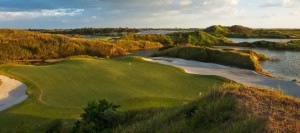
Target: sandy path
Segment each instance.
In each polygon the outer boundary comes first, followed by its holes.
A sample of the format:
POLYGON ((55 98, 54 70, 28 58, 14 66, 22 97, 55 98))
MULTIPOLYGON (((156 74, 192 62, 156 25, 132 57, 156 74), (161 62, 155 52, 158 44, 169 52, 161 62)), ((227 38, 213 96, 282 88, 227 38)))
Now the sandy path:
POLYGON ((23 83, 17 80, 13 79, 10 78, 6 76, 0 75, 0 80, 1 78, 2 83, 0 86, 0 111, 2 111, 8 108, 25 100, 28 96, 26 93, 27 86, 23 83))
POLYGON ((291 81, 287 81, 270 78, 257 73, 254 71, 236 68, 211 63, 207 63, 187 60, 175 58, 157 57, 153 57, 155 58, 144 58, 144 60, 161 63, 163 64, 175 66, 183 69, 188 73, 192 74, 207 75, 215 75, 225 77, 227 78, 246 85, 259 86, 278 89, 279 88, 285 92, 286 93, 295 97, 300 98, 300 85, 299 85, 295 82, 291 81))

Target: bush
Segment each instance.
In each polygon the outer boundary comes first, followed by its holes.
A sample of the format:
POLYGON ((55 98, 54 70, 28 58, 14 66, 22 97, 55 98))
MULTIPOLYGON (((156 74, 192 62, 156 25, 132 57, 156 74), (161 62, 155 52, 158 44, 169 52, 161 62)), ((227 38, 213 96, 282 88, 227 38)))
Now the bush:
POLYGON ((58 119, 55 119, 57 120, 53 120, 46 128, 46 131, 44 132, 49 133, 61 133, 63 130, 63 124, 62 120, 58 119))
POLYGON ((104 132, 109 132, 119 124, 121 120, 120 114, 115 110, 120 107, 120 106, 110 103, 106 100, 99 100, 99 102, 93 101, 88 103, 87 107, 84 108, 84 113, 80 115, 82 119, 76 122, 74 129, 74 132, 82 133, 97 132, 97 133, 104 132))

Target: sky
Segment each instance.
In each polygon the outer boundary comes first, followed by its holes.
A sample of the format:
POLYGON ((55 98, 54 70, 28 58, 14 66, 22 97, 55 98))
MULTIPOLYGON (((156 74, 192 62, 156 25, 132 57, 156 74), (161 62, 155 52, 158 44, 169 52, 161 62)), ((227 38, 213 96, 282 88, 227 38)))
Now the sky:
POLYGON ((8 28, 35 29, 39 28, 50 29, 59 29, 74 28, 93 27, 97 28, 114 27, 145 28, 204 28, 213 25, 222 25, 226 26, 235 25, 242 25, 254 28, 300 28, 300 0, 0 0, 0 28, 8 28))

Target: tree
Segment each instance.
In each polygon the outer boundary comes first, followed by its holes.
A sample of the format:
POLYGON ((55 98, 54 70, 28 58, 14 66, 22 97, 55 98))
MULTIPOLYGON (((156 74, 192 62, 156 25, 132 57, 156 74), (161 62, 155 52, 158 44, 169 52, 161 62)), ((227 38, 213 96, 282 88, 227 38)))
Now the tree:
POLYGON ((107 101, 108 100, 99 100, 99 102, 93 101, 88 103, 86 108, 85 106, 84 111, 84 113, 80 115, 82 119, 76 122, 74 129, 74 132, 79 133, 87 133, 96 132, 98 133, 109 132, 120 123, 121 119, 120 114, 115 110, 121 106, 117 105, 116 105, 107 101))

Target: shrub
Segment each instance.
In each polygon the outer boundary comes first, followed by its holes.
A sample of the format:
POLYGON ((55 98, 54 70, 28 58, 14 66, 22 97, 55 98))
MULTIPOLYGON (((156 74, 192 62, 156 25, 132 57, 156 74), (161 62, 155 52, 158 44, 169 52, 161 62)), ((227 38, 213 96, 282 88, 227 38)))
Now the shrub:
POLYGON ((49 133, 61 133, 63 130, 63 124, 62 120, 58 119, 55 119, 57 120, 53 120, 46 128, 46 131, 44 132, 49 133))
POLYGON ((109 131, 117 126, 121 120, 120 114, 115 110, 121 106, 119 106, 109 102, 106 100, 99 100, 99 102, 93 101, 88 103, 86 108, 85 106, 84 111, 84 113, 80 115, 82 119, 76 122, 74 129, 74 132, 79 132, 77 133, 85 132, 83 133, 90 132, 109 132, 109 131))

